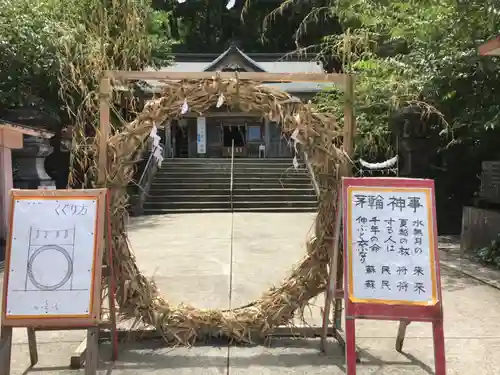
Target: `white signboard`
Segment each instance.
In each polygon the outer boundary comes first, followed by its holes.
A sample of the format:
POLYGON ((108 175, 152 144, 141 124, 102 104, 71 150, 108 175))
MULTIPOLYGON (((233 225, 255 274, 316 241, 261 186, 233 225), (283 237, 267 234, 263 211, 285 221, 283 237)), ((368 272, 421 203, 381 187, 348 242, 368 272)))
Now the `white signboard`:
POLYGON ((206 118, 204 117, 198 117, 197 120, 197 153, 200 154, 205 154, 206 152, 206 118))
POLYGON ((363 186, 363 187, 352 186, 347 189, 347 228, 349 279, 349 297, 354 302, 413 304, 422 305, 435 304, 437 294, 434 249, 434 230, 432 216, 431 190, 427 188, 418 188, 414 187, 404 188, 363 186))
POLYGON ((18 196, 13 202, 13 214, 11 232, 11 245, 8 266, 8 281, 5 304, 5 314, 7 319, 24 318, 78 316, 89 315, 93 301, 92 288, 94 272, 93 268, 96 249, 97 223, 98 206, 96 197, 33 197, 18 196))

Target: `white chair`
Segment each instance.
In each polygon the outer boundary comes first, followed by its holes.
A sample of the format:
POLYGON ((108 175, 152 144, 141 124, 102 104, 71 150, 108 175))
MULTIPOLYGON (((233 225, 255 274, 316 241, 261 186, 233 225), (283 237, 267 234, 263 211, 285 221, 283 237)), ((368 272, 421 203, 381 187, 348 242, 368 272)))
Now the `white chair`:
POLYGON ((259 157, 260 159, 262 154, 262 158, 266 158, 266 146, 263 144, 262 143, 259 147, 259 157))

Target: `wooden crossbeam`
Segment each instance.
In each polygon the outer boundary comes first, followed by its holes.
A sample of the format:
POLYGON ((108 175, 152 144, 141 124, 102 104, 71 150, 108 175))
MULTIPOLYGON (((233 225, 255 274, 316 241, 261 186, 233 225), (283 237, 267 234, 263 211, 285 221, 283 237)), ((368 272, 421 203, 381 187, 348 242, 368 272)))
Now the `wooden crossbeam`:
POLYGON ((212 79, 219 77, 221 79, 233 79, 236 77, 241 80, 249 80, 263 82, 316 82, 333 83, 344 86, 348 75, 332 73, 331 74, 321 73, 275 73, 253 72, 178 72, 150 71, 105 71, 103 77, 121 81, 148 80, 160 80, 170 81, 189 80, 212 79))
MULTIPOLYGON (((296 337, 307 338, 320 337, 322 333, 322 327, 318 326, 313 326, 299 325, 294 327, 282 326, 276 327, 270 331, 267 337, 296 337)), ((135 341, 143 341, 159 339, 164 339, 164 335, 155 329, 147 329, 131 330, 118 330, 118 334, 120 341, 132 340, 135 341)), ((99 339, 103 341, 110 341, 112 336, 110 331, 104 331, 100 333, 99 339)), ((339 334, 334 327, 329 327, 327 333, 328 337, 337 337, 339 334)), ((74 353, 75 361, 77 361, 78 352, 74 353)))

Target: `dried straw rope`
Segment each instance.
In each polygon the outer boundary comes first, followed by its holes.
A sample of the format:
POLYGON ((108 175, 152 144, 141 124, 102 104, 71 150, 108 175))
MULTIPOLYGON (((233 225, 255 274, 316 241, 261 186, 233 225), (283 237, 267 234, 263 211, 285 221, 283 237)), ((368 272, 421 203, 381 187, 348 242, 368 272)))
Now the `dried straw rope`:
POLYGON ((248 81, 234 79, 226 80, 212 80, 168 82, 161 97, 148 102, 135 120, 128 124, 108 139, 108 165, 107 186, 111 188, 112 226, 114 249, 114 263, 117 285, 117 299, 122 317, 154 326, 168 339, 183 344, 189 344, 203 336, 225 336, 233 340, 248 342, 265 335, 274 327, 291 323, 295 313, 305 308, 309 300, 325 290, 331 242, 336 196, 336 187, 339 180, 339 165, 347 161, 340 144, 341 131, 333 117, 316 112, 311 105, 298 102, 286 93, 248 81), (160 296, 157 287, 141 273, 137 266, 127 238, 126 225, 128 196, 125 189, 132 179, 137 156, 144 150, 152 127, 181 117, 181 110, 184 100, 188 102, 191 112, 202 114, 214 108, 221 93, 228 108, 249 112, 258 113, 281 124, 283 132, 291 133, 299 129, 300 152, 306 152, 321 192, 314 237, 308 241, 305 257, 293 267, 290 274, 279 287, 271 289, 263 294, 261 298, 242 307, 226 310, 199 309, 185 304, 173 306, 160 296))

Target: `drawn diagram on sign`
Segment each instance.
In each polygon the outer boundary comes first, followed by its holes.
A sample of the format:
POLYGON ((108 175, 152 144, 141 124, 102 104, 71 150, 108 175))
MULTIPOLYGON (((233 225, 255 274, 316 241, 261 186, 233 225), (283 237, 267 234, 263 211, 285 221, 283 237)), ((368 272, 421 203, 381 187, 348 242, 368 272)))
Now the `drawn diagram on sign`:
POLYGON ((77 196, 80 192, 74 191, 75 196, 69 195, 57 196, 58 191, 48 197, 47 192, 41 192, 40 196, 22 196, 13 198, 13 202, 6 271, 7 278, 6 289, 5 316, 9 319, 16 319, 20 317, 29 317, 37 320, 42 316, 61 317, 88 316, 94 305, 96 278, 95 268, 100 256, 99 248, 103 229, 100 229, 102 214, 99 199, 91 195, 77 196))
POLYGON ((15 291, 32 291, 49 292, 66 291, 87 290, 89 289, 75 289, 73 285, 75 254, 75 227, 64 229, 55 229, 47 230, 40 228, 30 227, 27 259, 26 264, 24 289, 15 291))

